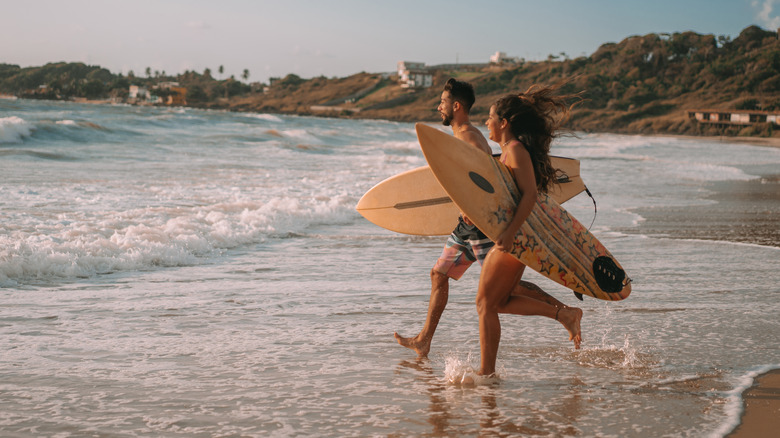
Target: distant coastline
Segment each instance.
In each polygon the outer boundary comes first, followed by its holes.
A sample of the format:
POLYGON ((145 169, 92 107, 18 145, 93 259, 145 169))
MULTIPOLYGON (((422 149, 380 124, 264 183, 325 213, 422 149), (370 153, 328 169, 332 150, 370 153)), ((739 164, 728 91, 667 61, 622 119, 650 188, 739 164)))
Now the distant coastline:
MULTIPOLYGON (((574 109, 568 126, 577 131, 645 135, 684 135, 734 139, 749 138, 780 139, 780 128, 775 122, 758 120, 717 122, 692 118, 687 111, 703 109, 719 112, 754 111, 770 113, 773 121, 780 114, 780 41, 776 32, 749 25, 734 39, 690 32, 633 36, 618 43, 606 43, 591 55, 571 59, 564 55, 539 62, 511 59, 483 64, 440 65, 427 67, 422 63, 410 63, 422 79, 411 81, 401 73, 359 73, 343 78, 318 77, 305 79, 292 74, 263 83, 246 83, 233 78, 215 79, 208 68, 202 73, 190 71, 174 76, 147 71, 146 76, 116 75, 98 66, 58 63, 24 69, 14 65, 0 64, 0 94, 24 98, 116 102, 136 104, 171 104, 197 108, 250 112, 396 121, 438 121, 436 109, 441 87, 451 76, 474 84, 477 100, 472 110, 472 117, 477 123, 486 118, 490 104, 503 94, 522 91, 532 84, 560 84, 564 93, 581 93, 582 101, 574 109)), ((776 145, 774 141, 758 141, 753 144, 776 145)), ((242 78, 248 82, 249 71, 242 78)))

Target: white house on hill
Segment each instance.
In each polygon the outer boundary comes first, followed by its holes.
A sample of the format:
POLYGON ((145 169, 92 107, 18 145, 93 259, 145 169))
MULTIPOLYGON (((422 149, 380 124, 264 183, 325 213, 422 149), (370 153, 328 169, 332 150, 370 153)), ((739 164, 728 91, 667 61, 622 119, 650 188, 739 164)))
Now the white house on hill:
POLYGON ((433 74, 426 68, 425 63, 404 61, 398 61, 398 75, 402 88, 426 88, 432 86, 433 82, 433 74))
POLYGON ((490 58, 490 64, 516 64, 520 63, 520 59, 516 57, 510 57, 504 52, 496 51, 490 58))
POLYGON ((131 99, 148 99, 150 96, 149 92, 147 88, 135 85, 131 85, 129 88, 129 93, 128 97, 131 99))

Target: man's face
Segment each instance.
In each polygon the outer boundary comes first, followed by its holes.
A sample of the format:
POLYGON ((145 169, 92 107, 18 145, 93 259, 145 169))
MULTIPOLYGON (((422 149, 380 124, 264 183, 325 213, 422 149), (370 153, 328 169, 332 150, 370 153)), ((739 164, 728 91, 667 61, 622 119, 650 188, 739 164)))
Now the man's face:
POLYGON ((448 126, 450 125, 453 119, 453 106, 454 102, 453 102, 451 94, 447 91, 443 91, 441 95, 441 100, 439 105, 437 109, 441 116, 443 125, 448 126))

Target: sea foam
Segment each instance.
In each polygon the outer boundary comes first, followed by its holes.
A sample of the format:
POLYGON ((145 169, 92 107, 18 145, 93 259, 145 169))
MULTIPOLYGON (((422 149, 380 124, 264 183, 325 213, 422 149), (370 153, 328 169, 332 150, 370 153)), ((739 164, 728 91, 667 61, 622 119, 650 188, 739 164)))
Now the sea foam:
POLYGON ((33 280, 43 281, 83 278, 120 271, 142 270, 157 267, 189 266, 198 264, 225 251, 245 245, 261 243, 270 238, 285 238, 290 235, 304 233, 309 226, 346 220, 356 217, 352 207, 353 199, 336 196, 307 199, 276 197, 263 202, 236 201, 186 209, 178 208, 145 208, 116 213, 109 212, 92 215, 62 215, 55 219, 29 220, 27 226, 14 229, 0 228, 0 286, 13 286, 33 280), (45 235, 34 230, 48 229, 45 235))
POLYGON ((283 123, 284 122, 280 117, 270 114, 248 113, 244 115, 246 116, 245 117, 251 118, 268 121, 271 122, 279 123, 283 123))
POLYGON ((0 144, 5 143, 20 143, 24 137, 30 137, 33 127, 33 126, 23 119, 16 116, 12 116, 10 117, 0 118, 0 144))
POLYGON ((744 375, 738 378, 738 382, 734 388, 726 394, 727 403, 725 410, 727 419, 709 436, 713 438, 720 438, 733 431, 740 423, 740 419, 743 413, 743 405, 744 401, 742 397, 743 392, 752 386, 756 378, 763 374, 776 369, 780 369, 780 364, 774 364, 770 365, 765 365, 756 367, 744 375))

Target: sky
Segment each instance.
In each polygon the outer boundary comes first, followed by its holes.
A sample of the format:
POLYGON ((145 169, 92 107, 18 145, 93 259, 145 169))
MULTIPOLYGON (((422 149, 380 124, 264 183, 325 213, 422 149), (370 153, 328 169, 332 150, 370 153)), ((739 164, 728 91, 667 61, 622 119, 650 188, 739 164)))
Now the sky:
POLYGON ((734 38, 750 24, 775 32, 780 26, 780 0, 378 0, 133 0, 0 0, 0 62, 28 67, 63 61, 102 66, 114 73, 145 75, 146 68, 172 75, 191 70, 202 73, 207 67, 218 80, 234 75, 237 80, 248 69, 250 82, 267 82, 269 77, 282 77, 292 73, 307 79, 316 76, 343 77, 364 71, 374 73, 395 71, 399 60, 423 62, 427 65, 486 62, 497 51, 528 60, 540 60, 563 53, 572 58, 591 55, 604 43, 619 42, 629 36, 690 31, 734 38), (219 66, 224 66, 224 75, 218 74, 219 66))

